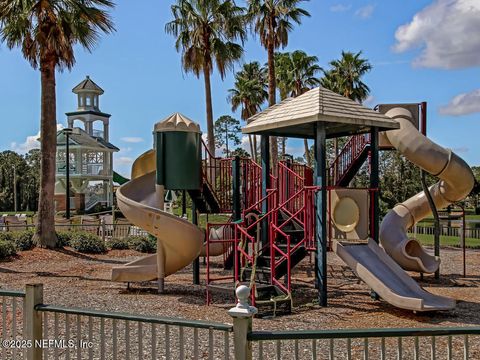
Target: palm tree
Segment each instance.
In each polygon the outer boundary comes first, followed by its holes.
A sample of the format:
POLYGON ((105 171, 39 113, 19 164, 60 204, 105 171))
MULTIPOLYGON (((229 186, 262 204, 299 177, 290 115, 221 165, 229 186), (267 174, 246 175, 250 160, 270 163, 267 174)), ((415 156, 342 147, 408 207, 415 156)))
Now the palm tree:
POLYGON ((165 31, 177 37, 175 45, 177 51, 182 51, 182 66, 185 71, 192 72, 198 77, 203 73, 205 87, 207 130, 208 147, 211 153, 215 153, 213 114, 211 92, 211 82, 210 78, 213 71, 214 62, 223 80, 227 71, 233 69, 233 64, 243 56, 243 44, 246 38, 245 23, 245 9, 236 5, 233 0, 177 0, 176 4, 171 6, 172 15, 174 19, 166 24, 165 31), (240 41, 242 45, 235 42, 240 41))
MULTIPOLYGON (((355 53, 342 51, 341 59, 330 61, 331 70, 323 70, 324 76, 321 80, 321 86, 353 100, 362 103, 368 96, 370 91, 369 87, 362 81, 363 76, 370 71, 372 67, 368 60, 360 57, 362 52, 355 53)), ((335 138, 334 143, 334 152, 335 156, 338 156, 338 138, 335 138)))
MULTIPOLYGON (((292 30, 293 26, 292 22, 300 24, 302 16, 311 16, 307 11, 299 7, 299 3, 309 0, 248 0, 248 14, 253 23, 254 31, 259 35, 261 44, 267 51, 268 59, 268 69, 269 91, 268 102, 270 107, 276 103, 276 82, 274 53, 280 46, 285 47, 288 43, 288 33, 292 30)), ((272 161, 275 167, 278 160, 278 147, 276 137, 272 137, 270 145, 272 161)))
MULTIPOLYGON (((304 93, 314 87, 319 85, 320 81, 316 75, 322 70, 317 63, 319 59, 315 56, 309 56, 303 51, 298 50, 291 53, 277 53, 275 56, 275 64, 277 85, 280 91, 281 100, 289 96, 295 97, 304 93)), ((312 160, 310 154, 308 140, 304 138, 305 155, 308 166, 312 166, 312 160)))
POLYGON ((78 44, 90 52, 98 40, 100 32, 109 33, 115 30, 107 9, 114 8, 114 3, 109 0, 71 0, 67 1, 55 0, 0 0, 0 39, 11 49, 16 47, 20 48, 25 59, 29 61, 32 67, 40 69, 41 77, 41 123, 40 127, 41 153, 41 174, 38 219, 35 237, 40 246, 51 248, 56 247, 56 238, 54 226, 54 198, 56 141, 56 89, 55 76, 56 70, 71 69, 75 63, 74 46, 78 44))
POLYGON ((362 81, 362 77, 372 69, 372 67, 368 60, 360 57, 362 52, 355 53, 342 51, 342 57, 338 60, 334 60, 329 63, 331 69, 327 71, 324 70, 324 77, 321 81, 322 86, 355 101, 362 102, 368 97, 370 90, 368 86, 362 81))
MULTIPOLYGON (((232 105, 232 111, 236 111, 241 106, 241 119, 246 121, 251 117, 261 110, 261 107, 268 97, 267 86, 267 69, 261 66, 258 62, 254 61, 254 62, 244 64, 242 69, 235 74, 235 79, 234 88, 227 90, 229 91, 229 95, 227 99, 232 105)), ((255 161, 257 158, 257 154, 256 137, 249 136, 250 148, 251 152, 251 156, 255 161)))

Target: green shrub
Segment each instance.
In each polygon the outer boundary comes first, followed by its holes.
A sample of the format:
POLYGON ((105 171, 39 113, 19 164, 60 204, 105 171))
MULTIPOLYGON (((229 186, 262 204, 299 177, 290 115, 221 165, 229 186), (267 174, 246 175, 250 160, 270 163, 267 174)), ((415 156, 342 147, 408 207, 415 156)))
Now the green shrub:
POLYGON ((13 236, 13 232, 0 232, 0 241, 14 242, 13 236))
POLYGON ((34 230, 33 229, 29 229, 24 231, 12 232, 12 239, 14 243, 17 250, 22 251, 29 250, 35 247, 35 244, 33 238, 34 234, 34 230))
POLYGON ((86 232, 80 231, 82 232, 75 232, 71 233, 71 238, 69 242, 71 247, 75 249, 76 251, 86 253, 103 253, 107 251, 106 245, 102 239, 96 235, 86 232))
POLYGON ((111 249, 122 250, 128 249, 129 247, 129 243, 127 238, 112 238, 112 239, 108 241, 108 244, 111 249))
POLYGON ((135 236, 131 235, 126 238, 127 241, 130 249, 145 253, 152 253, 156 252, 156 240, 154 237, 148 236, 135 236))
POLYGON ((14 243, 11 241, 0 240, 0 259, 5 259, 12 256, 16 255, 16 249, 14 243))
POLYGON ((70 244, 72 237, 74 233, 70 231, 58 231, 56 232, 57 238, 57 247, 61 247, 70 246, 70 244))

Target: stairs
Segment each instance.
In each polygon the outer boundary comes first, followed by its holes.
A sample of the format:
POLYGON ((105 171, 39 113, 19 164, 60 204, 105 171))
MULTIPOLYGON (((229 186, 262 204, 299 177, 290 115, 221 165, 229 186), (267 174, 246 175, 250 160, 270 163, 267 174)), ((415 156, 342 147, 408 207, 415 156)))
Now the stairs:
POLYGON ((188 190, 188 192, 197 209, 201 213, 220 213, 220 207, 219 202, 216 197, 210 186, 207 182, 203 182, 201 190, 188 190))
MULTIPOLYGON (((242 222, 230 223, 231 232, 216 241, 231 244, 232 248, 224 257, 224 270, 233 270, 230 276, 224 273, 212 277, 207 263, 207 304, 211 304, 211 291, 220 292, 229 297, 234 295, 234 288, 240 284, 250 285, 252 292, 252 304, 258 308, 260 316, 272 316, 290 313, 292 308, 291 297, 291 272, 306 256, 312 248, 312 237, 314 233, 314 200, 317 187, 312 186, 313 173, 311 169, 301 164, 280 162, 274 187, 268 190, 265 197, 261 198, 261 178, 257 172, 258 165, 254 166, 247 162, 243 162, 241 168, 242 196, 244 200, 242 222), (267 243, 261 243, 262 226, 267 226, 267 243), (262 214, 260 210, 264 203, 268 203, 268 212, 262 214)), ((220 199, 220 209, 224 208, 222 200, 222 189, 228 191, 228 186, 216 186, 212 192, 209 186, 204 186, 203 190, 191 194, 200 211, 210 211, 216 209, 216 198, 220 199)), ((225 224, 209 224, 206 229, 219 227, 225 224)), ((222 177, 217 183, 223 184, 222 177)), ((205 185, 209 185, 209 181, 204 181, 205 185)), ((216 173, 223 174, 222 170, 216 173)))
POLYGON ((368 134, 353 135, 344 146, 335 160, 334 160, 329 169, 329 185, 332 186, 346 187, 352 180, 368 157, 370 150, 370 135, 368 134))

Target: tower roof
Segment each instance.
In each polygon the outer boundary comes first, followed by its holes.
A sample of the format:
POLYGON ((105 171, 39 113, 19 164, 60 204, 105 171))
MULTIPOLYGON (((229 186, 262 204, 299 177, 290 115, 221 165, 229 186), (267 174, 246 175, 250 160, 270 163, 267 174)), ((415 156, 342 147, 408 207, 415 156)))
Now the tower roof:
POLYGON ((104 90, 97 85, 93 80, 92 81, 88 75, 87 75, 85 79, 72 89, 72 92, 76 94, 83 92, 92 92, 101 95, 104 93, 104 90))
POLYGON ((187 117, 179 113, 174 113, 163 120, 155 124, 154 131, 159 132, 176 131, 189 132, 193 132, 200 133, 200 126, 196 123, 187 117))

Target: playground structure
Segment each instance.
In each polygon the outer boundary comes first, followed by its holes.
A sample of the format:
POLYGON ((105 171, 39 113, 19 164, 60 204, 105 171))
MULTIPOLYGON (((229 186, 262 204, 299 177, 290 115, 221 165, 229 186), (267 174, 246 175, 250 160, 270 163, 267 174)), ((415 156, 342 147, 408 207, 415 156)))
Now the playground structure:
POLYGON ((261 165, 250 159, 214 157, 201 142, 199 125, 177 113, 154 126, 155 146, 136 160, 132 168, 132 180, 117 190, 118 205, 129 221, 158 237, 158 254, 113 269, 112 279, 118 281, 145 281, 158 279, 159 291, 163 290, 165 276, 193 262, 194 272, 198 275, 198 255, 206 255, 206 279, 207 303, 211 302, 215 293, 221 291, 233 294, 235 287, 242 283, 251 286, 251 301, 264 312, 290 312, 292 300, 291 271, 310 252, 315 252, 315 275, 320 305, 327 306, 327 250, 332 249, 378 295, 395 306, 416 311, 448 310, 456 306, 453 299, 431 294, 422 289, 404 270, 432 273, 438 270, 440 260, 427 253, 416 240, 407 238, 406 230, 431 212, 427 198, 423 192, 397 206, 389 212, 379 228, 379 199, 378 158, 379 146, 396 149, 418 166, 442 179, 429 190, 437 209, 466 197, 474 185, 473 175, 466 163, 450 151, 431 142, 418 131, 420 120, 425 131, 425 105, 416 104, 380 106, 378 113, 323 88, 316 88, 296 98, 290 98, 252 117, 242 132, 261 136, 261 165), (205 233, 190 222, 162 211, 165 190, 188 190, 195 213, 231 213, 230 221, 222 224, 208 223, 205 233), (281 136, 314 139, 315 169, 288 161, 281 161, 270 169, 269 136, 281 136), (351 136, 330 167, 326 168, 326 139, 346 135, 351 136), (368 189, 352 189, 347 186, 367 159, 369 161, 370 185, 368 189), (232 275, 216 277, 210 271, 211 258, 223 254, 223 265, 232 275))

